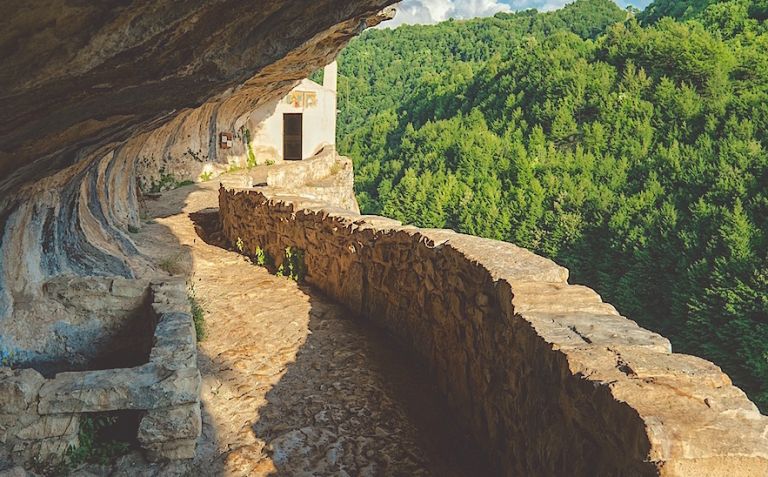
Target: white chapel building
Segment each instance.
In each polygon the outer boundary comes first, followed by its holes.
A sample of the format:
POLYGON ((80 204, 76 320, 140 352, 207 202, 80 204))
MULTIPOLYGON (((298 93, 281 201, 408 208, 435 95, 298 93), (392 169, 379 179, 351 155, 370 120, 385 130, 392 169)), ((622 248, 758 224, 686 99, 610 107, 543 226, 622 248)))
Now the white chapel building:
POLYGON ((245 126, 250 132, 250 142, 257 164, 287 160, 302 160, 312 157, 325 147, 335 145, 337 104, 337 63, 333 62, 324 68, 323 85, 319 84, 309 79, 305 79, 282 99, 274 101, 253 112, 248 119, 245 126))

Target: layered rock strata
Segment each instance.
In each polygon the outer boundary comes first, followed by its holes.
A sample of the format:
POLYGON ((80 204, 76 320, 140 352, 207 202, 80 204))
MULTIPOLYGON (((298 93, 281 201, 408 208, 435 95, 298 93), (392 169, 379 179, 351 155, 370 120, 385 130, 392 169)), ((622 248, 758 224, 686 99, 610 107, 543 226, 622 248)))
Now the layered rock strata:
POLYGON ((201 162, 228 162, 218 154, 216 131, 236 131, 251 111, 289 91, 297 82, 332 60, 346 43, 362 30, 386 18, 378 13, 394 0, 313 1, 266 0, 254 3, 235 0, 76 3, 52 0, 39 2, 5 2, 0 8, 0 112, 0 276, 0 349, 23 350, 14 333, 6 330, 19 307, 31 309, 22 319, 34 330, 45 310, 33 308, 47 278, 60 275, 137 277, 152 267, 132 244, 131 231, 141 226, 137 200, 137 166, 143 183, 151 183, 173 166, 194 172, 201 162))
POLYGON ((390 331, 428 365, 458 417, 480 443, 499 472, 508 475, 646 475, 685 476, 726 475, 752 476, 768 474, 768 421, 718 367, 700 358, 671 353, 669 341, 625 318, 589 288, 567 284, 568 270, 511 244, 457 234, 451 231, 417 229, 383 217, 364 216, 296 196, 267 196, 257 190, 220 189, 220 213, 225 236, 248 254, 268 253, 279 267, 287 249, 302 252, 307 281, 361 316, 390 331))

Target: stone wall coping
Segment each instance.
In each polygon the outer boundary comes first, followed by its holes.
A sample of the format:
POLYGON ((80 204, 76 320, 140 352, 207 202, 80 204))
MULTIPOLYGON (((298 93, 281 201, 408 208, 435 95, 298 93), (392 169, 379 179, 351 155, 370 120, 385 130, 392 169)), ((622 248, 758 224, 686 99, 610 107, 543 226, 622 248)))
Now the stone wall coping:
POLYGON ((41 388, 38 409, 40 415, 53 414, 93 412, 124 410, 146 410, 169 407, 196 402, 199 398, 200 380, 199 372, 195 368, 169 369, 154 363, 149 363, 138 367, 81 372, 67 372, 57 374, 55 378, 47 381, 41 388))

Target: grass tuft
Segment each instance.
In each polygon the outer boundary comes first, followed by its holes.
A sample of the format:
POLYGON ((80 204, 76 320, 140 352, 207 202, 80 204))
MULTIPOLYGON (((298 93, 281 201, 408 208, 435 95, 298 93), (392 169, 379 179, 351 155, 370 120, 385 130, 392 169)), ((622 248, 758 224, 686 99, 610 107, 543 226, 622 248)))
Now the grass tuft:
POLYGON ((80 415, 80 427, 78 435, 78 445, 67 449, 63 460, 53 467, 46 465, 33 466, 37 472, 46 475, 68 475, 77 468, 86 463, 105 465, 109 464, 116 458, 126 454, 131 446, 128 442, 114 438, 115 429, 119 425, 117 416, 106 413, 90 413, 80 415))
POLYGON ((172 275, 179 275, 183 273, 184 269, 181 263, 182 255, 181 253, 175 255, 169 256, 162 260, 158 265, 160 269, 172 275))
POLYGON ((202 341, 206 338, 205 316, 206 312, 199 299, 195 297, 194 289, 189 289, 188 298, 191 308, 194 325, 198 342, 202 341))

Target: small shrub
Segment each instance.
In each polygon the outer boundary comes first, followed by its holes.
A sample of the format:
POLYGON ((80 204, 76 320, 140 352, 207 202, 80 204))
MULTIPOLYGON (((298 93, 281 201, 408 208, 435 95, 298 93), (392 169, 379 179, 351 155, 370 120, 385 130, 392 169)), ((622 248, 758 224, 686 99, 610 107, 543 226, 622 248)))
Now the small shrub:
POLYGON ((93 463, 105 465, 117 457, 125 454, 129 449, 130 445, 126 442, 113 439, 113 430, 118 421, 117 417, 109 414, 96 413, 92 414, 83 414, 80 418, 79 443, 78 447, 71 447, 66 451, 64 463, 57 469, 58 473, 65 474, 85 463, 93 463))
POLYGON ((277 271, 277 275, 287 277, 297 282, 303 282, 306 272, 306 268, 304 262, 304 251, 302 250, 291 247, 286 247, 285 252, 284 259, 277 271))
POLYGON ((158 182, 153 182, 149 189, 149 193, 158 193, 172 189, 176 181, 172 175, 161 173, 160 178, 158 182))
POLYGON ((268 256, 267 252, 260 247, 257 247, 254 255, 252 258, 255 264, 262 266, 266 266, 268 262, 271 262, 271 260, 268 260, 268 256))
POLYGON ((190 303, 193 320, 198 343, 206 338, 205 316, 206 312, 199 299, 195 295, 194 289, 190 289, 188 296, 189 303, 190 303))
POLYGON ((303 251, 287 247, 285 254, 285 258, 282 265, 276 269, 274 259, 266 249, 256 246, 252 254, 245 251, 245 246, 242 239, 238 237, 235 243, 235 247, 238 252, 248 257, 253 264, 267 268, 270 272, 274 272, 278 276, 283 276, 288 277, 297 281, 301 281, 304 275, 303 251))
POLYGON ((188 180, 180 181, 170 174, 167 174, 161 171, 160 180, 156 182, 153 182, 149 190, 150 193, 158 193, 179 188, 185 186, 194 184, 194 181, 188 180))
POLYGON ((251 134, 249 128, 242 128, 243 140, 246 146, 248 155, 247 162, 247 167, 251 168, 256 166, 256 158, 251 141, 251 134))
POLYGON ((158 265, 160 269, 172 275, 177 275, 183 273, 184 270, 181 263, 182 255, 181 253, 167 257, 161 261, 158 265))
POLYGON ((250 258, 254 264, 265 267, 271 271, 275 269, 275 261, 268 251, 260 247, 256 247, 255 252, 250 258))
POLYGON ((265 163, 267 166, 271 166, 275 164, 275 160, 271 159, 267 159, 265 163))
POLYGON ((211 171, 207 171, 202 173, 201 173, 199 177, 201 182, 206 182, 212 179, 213 175, 213 172, 211 171))

